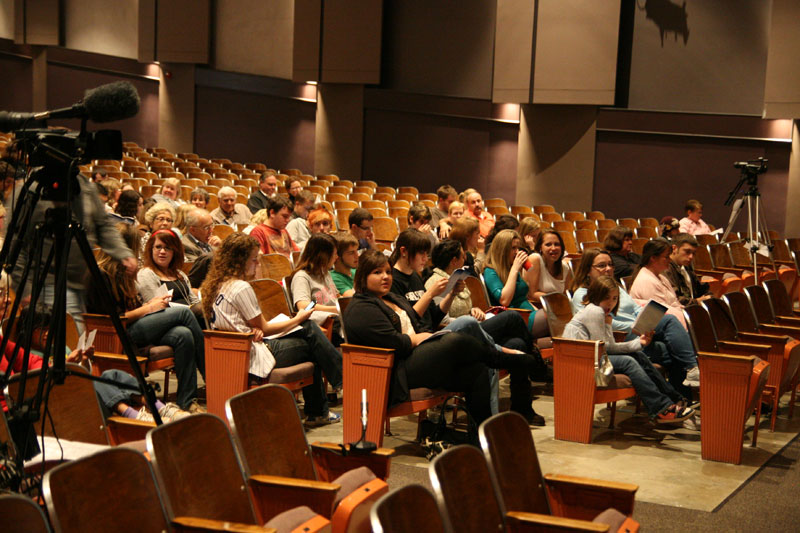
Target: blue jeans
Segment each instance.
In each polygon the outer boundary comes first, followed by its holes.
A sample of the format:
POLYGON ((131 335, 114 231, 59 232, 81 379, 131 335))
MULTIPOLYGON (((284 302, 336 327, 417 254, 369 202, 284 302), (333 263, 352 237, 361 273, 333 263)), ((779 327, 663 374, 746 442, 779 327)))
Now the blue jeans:
MULTIPOLYGON (((670 383, 683 395, 688 397, 691 393, 691 389, 682 385, 686 372, 697 365, 697 355, 690 337, 687 331, 676 317, 672 315, 665 315, 657 324, 652 342, 643 350, 652 362, 660 364, 667 369, 670 383), (665 345, 666 353, 662 350, 665 345)), ((628 340, 634 338, 634 334, 628 335, 628 340)))
MULTIPOLYGON (((303 338, 301 332, 296 332, 295 336, 286 336, 276 339, 265 341, 276 361, 276 368, 284 368, 306 362, 314 363, 313 383, 303 387, 303 395, 305 404, 304 411, 306 416, 315 417, 328 414, 328 403, 323 386, 321 367, 316 356, 316 350, 311 348, 311 344, 303 338)), ((309 323, 316 324, 311 321, 305 321, 309 323)))
POLYGON ((134 346, 141 347, 153 345, 168 345, 174 349, 175 369, 178 381, 177 402, 181 409, 187 409, 196 397, 197 389, 197 369, 205 376, 204 357, 204 336, 195 316, 188 307, 179 306, 167 308, 140 318, 126 327, 134 346))
MULTIPOLYGON (((99 382, 93 382, 95 390, 104 408, 107 409, 109 414, 114 414, 114 407, 121 402, 131 403, 131 397, 142 395, 138 392, 133 390, 125 389, 110 384, 99 382)), ((139 385, 135 378, 131 375, 123 371, 115 369, 103 371, 101 377, 119 382, 128 385, 138 387, 139 385)))
POLYGON ((328 340, 325 334, 317 324, 311 320, 307 320, 300 325, 302 330, 285 336, 280 338, 299 338, 304 340, 308 344, 309 352, 311 356, 310 360, 320 367, 323 373, 333 388, 341 388, 342 384, 342 367, 343 361, 341 352, 328 340))
POLYGON ((628 375, 634 388, 647 409, 650 416, 655 416, 682 399, 681 395, 670 385, 666 382, 659 372, 653 367, 648 358, 643 352, 636 352, 625 355, 608 355, 615 373, 628 375))

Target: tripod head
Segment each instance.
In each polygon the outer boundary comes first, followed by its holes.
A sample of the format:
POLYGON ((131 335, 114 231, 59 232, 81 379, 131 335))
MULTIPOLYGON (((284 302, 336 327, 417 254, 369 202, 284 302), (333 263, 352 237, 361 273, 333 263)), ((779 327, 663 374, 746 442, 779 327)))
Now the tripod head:
POLYGON ((760 157, 756 159, 743 162, 734 162, 734 168, 741 169, 741 176, 739 181, 729 195, 724 205, 729 207, 736 198, 743 186, 746 184, 750 187, 745 194, 751 196, 759 196, 758 185, 758 175, 765 173, 768 168, 768 159, 760 157))

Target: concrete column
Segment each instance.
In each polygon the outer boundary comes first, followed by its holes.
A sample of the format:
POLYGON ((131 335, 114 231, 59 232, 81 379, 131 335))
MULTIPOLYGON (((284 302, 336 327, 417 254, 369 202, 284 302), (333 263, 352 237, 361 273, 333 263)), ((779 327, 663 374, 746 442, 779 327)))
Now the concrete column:
POLYGON ((336 174, 343 178, 353 178, 357 179, 361 178, 363 153, 364 89, 362 85, 328 84, 320 84, 317 88, 317 102, 315 148, 315 174, 336 174))
POLYGON ((558 211, 575 210, 592 210, 597 108, 592 106, 521 104, 518 152, 516 200, 517 204, 534 205, 547 204, 554 205, 558 211))
POLYGON ((792 130, 792 147, 789 165, 788 176, 788 185, 786 199, 786 213, 784 235, 789 237, 793 236, 800 235, 800 210, 797 209, 797 198, 800 197, 800 122, 794 120, 792 130))
POLYGON ((162 63, 159 87, 159 116, 158 145, 172 152, 194 152, 195 90, 195 66, 190 64, 162 63))

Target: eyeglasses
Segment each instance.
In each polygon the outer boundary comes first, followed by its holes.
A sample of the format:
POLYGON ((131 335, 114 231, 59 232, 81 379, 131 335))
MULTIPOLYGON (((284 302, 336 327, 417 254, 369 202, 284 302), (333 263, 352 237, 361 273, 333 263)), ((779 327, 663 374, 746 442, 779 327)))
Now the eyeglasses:
POLYGON ((158 244, 157 244, 152 247, 156 250, 161 251, 168 251, 166 252, 172 251, 172 248, 171 247, 158 244))
POLYGON ((598 270, 604 270, 609 268, 613 268, 613 263, 602 263, 600 264, 592 265, 592 268, 594 268, 598 270))
POLYGON ((208 224, 210 225, 196 226, 199 228, 203 230, 208 231, 213 229, 213 224, 208 224))
POLYGON ((367 227, 359 226, 359 230, 360 229, 364 231, 371 231, 374 229, 371 226, 367 227))
POLYGON ((157 222, 163 222, 172 223, 173 221, 173 219, 168 217, 158 217, 154 219, 157 222))

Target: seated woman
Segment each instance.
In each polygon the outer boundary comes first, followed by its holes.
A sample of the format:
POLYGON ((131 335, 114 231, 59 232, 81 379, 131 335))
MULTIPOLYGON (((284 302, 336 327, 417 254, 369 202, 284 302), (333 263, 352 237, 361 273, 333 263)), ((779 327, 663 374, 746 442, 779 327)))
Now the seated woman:
POLYGON ((170 303, 184 305, 190 307, 197 317, 200 324, 204 324, 202 317, 202 311, 199 307, 200 300, 193 289, 188 277, 182 270, 184 262, 184 248, 181 240, 173 230, 163 229, 153 233, 145 245, 143 268, 138 271, 136 284, 138 292, 144 301, 148 301, 155 297, 160 285, 165 285, 167 289, 173 291, 170 303))
POLYGON ((179 231, 182 235, 186 233, 186 219, 189 212, 195 210, 196 208, 194 205, 186 203, 179 205, 176 211, 176 218, 173 227, 179 231))
POLYGON ((486 238, 485 243, 485 252, 487 256, 490 254, 491 244, 494 239, 499 232, 505 229, 518 230, 520 223, 516 216, 508 214, 498 216, 494 226, 492 228, 486 238))
MULTIPOLYGON (((448 280, 455 270, 463 267, 466 254, 460 242, 452 240, 445 240, 436 245, 433 250, 431 260, 434 267, 431 275, 425 282, 425 289, 429 290, 441 279, 448 280)), ((485 314, 481 309, 472 306, 471 291, 465 286, 461 291, 455 294, 447 314, 450 319, 470 315, 480 321, 485 320, 485 314)), ((438 305, 442 302, 441 297, 436 297, 433 302, 438 305)))
POLYGON ((607 235, 603 243, 606 250, 610 252, 614 265, 614 276, 619 282, 623 278, 632 275, 638 266, 641 258, 638 254, 632 252, 633 233, 633 229, 623 226, 615 226, 607 235))
MULTIPOLYGON (((445 329, 470 334, 483 344, 481 359, 492 369, 508 369, 511 374, 511 398, 512 410, 520 413, 535 425, 544 425, 544 419, 531 408, 532 393, 529 378, 542 379, 545 368, 521 317, 518 313, 511 311, 501 313, 479 323, 473 316, 465 315, 450 322, 445 329)), ((466 286, 463 280, 456 283, 453 289, 436 303, 434 299, 443 292, 448 283, 448 279, 443 278, 435 282, 426 290, 419 273, 427 262, 431 244, 426 236, 417 230, 410 228, 399 234, 390 262, 394 261, 391 292, 407 300, 420 320, 420 326, 427 331, 433 332, 443 321, 455 298, 466 286)))
MULTIPOLYGON (((668 369, 670 383, 683 395, 689 397, 691 392, 688 387, 699 387, 699 370, 697 362, 697 355, 690 337, 677 318, 669 314, 665 314, 656 326, 653 341, 643 350, 652 362, 660 364, 668 369)), ((583 255, 575 274, 575 278, 571 288, 573 292, 572 303, 575 310, 583 309, 583 301, 588 288, 592 281, 604 276, 611 276, 613 272, 613 263, 609 252, 598 249, 588 249, 583 255)), ((626 340, 631 340, 635 337, 631 332, 633 324, 643 308, 620 286, 619 291, 619 305, 612 317, 612 326, 614 331, 622 331, 629 334, 626 340)))
MULTIPOLYGON (((332 236, 324 233, 319 233, 311 236, 308 240, 292 276, 290 293, 294 306, 298 312, 306 308, 312 301, 316 302, 311 318, 320 325, 332 314, 338 315, 337 299, 340 295, 329 272, 337 258, 336 242, 332 236)), ((334 324, 332 341, 335 346, 341 344, 340 328, 338 316, 334 324)))
POLYGON ((458 201, 452 201, 448 208, 448 216, 439 221, 438 233, 439 239, 444 239, 448 238, 457 220, 463 217, 465 208, 464 204, 458 201))
POLYGON ((113 212, 108 215, 111 222, 114 223, 124 222, 133 225, 138 225, 138 218, 144 205, 144 201, 140 194, 133 190, 123 190, 120 194, 113 212))
POLYGON ((527 254, 531 254, 533 251, 542 229, 540 223, 532 217, 527 217, 522 220, 517 231, 525 242, 523 247, 527 254))
POLYGON ((486 260, 486 255, 484 251, 484 241, 480 234, 479 222, 476 219, 467 217, 461 217, 455 223, 449 237, 451 239, 460 242, 466 252, 465 265, 476 278, 483 271, 486 260))
POLYGON ((661 219, 659 226, 659 235, 664 238, 669 239, 673 238, 681 233, 680 226, 680 222, 674 217, 670 216, 666 216, 661 219))
POLYGON ((344 325, 348 341, 355 344, 395 349, 391 381, 389 406, 408 401, 410 389, 425 387, 465 392, 468 410, 477 424, 491 416, 488 368, 480 361, 481 345, 475 338, 465 334, 452 332, 429 339, 433 333, 422 323, 410 303, 404 298, 392 293, 392 269, 383 253, 376 250, 367 250, 360 256, 355 278, 355 294, 344 314, 344 325))
POLYGON ((268 218, 269 214, 267 209, 261 209, 251 216, 248 224, 242 231, 243 234, 249 235, 254 228, 261 224, 266 222, 268 218))
POLYGON ((484 280, 492 305, 531 310, 528 325, 532 335, 537 338, 547 335, 549 331, 545 312, 541 310, 536 310, 529 300, 530 289, 523 277, 523 268, 528 260, 528 255, 521 250, 522 240, 518 233, 512 230, 503 230, 495 237, 493 246, 484 271, 484 280))
POLYGON ((664 239, 659 238, 650 241, 644 246, 640 264, 636 272, 630 292, 631 297, 645 303, 652 299, 668 307, 668 313, 675 316, 686 329, 686 324, 681 305, 677 297, 675 289, 663 273, 670 268, 670 256, 672 249, 671 244, 664 239))
MULTIPOLYGON (((126 329, 133 344, 140 348, 153 345, 167 345, 173 348, 178 385, 177 400, 179 407, 192 413, 206 412, 197 402, 197 370, 204 376, 204 337, 197 320, 188 307, 169 307, 169 297, 161 296, 153 297, 144 304, 136 286, 136 275, 131 276, 120 262, 103 255, 98 261, 98 266, 108 281, 119 312, 127 321, 126 329)), ((139 254, 139 241, 138 233, 132 226, 119 223, 118 227, 126 244, 135 254, 139 254)), ((91 287, 87 292, 87 308, 89 312, 103 314, 107 312, 102 301, 98 296, 99 291, 91 287)))
POLYGON ((157 202, 146 211, 144 216, 145 220, 145 233, 141 239, 139 250, 143 250, 152 232, 162 229, 172 229, 176 216, 175 209, 171 207, 168 203, 161 202, 157 202))
POLYGON ((191 192, 190 197, 190 203, 196 207, 202 209, 207 210, 207 207, 210 200, 210 195, 205 189, 198 187, 191 192))
POLYGON ((693 199, 689 199, 685 206, 686 216, 680 220, 680 233, 688 233, 692 235, 708 234, 712 232, 712 228, 702 219, 703 211, 703 205, 700 201, 693 199))
POLYGON ((603 341, 606 352, 615 372, 627 375, 630 379, 634 388, 646 407, 651 418, 659 423, 672 423, 681 422, 694 415, 694 410, 687 406, 687 402, 661 375, 652 365, 646 355, 639 350, 651 341, 652 333, 646 334, 629 341, 619 343, 615 341, 611 327, 612 317, 619 305, 619 289, 615 280, 609 276, 602 276, 590 283, 583 300, 584 308, 576 314, 566 326, 563 334, 564 338, 573 339, 603 341))
POLYGON ((180 184, 180 180, 177 178, 167 178, 162 185, 161 191, 151 196, 158 202, 165 202, 175 209, 186 202, 179 198, 180 184))
POLYGON ((259 242, 254 238, 243 234, 235 233, 227 237, 214 257, 207 277, 201 288, 203 299, 203 308, 212 329, 255 334, 251 348, 249 375, 253 384, 266 382, 274 368, 283 368, 306 362, 314 362, 314 383, 302 388, 305 401, 306 426, 313 427, 338 422, 342 417, 329 411, 322 378, 323 373, 335 389, 342 386, 342 356, 330 343, 316 323, 310 320, 311 311, 302 310, 289 320, 267 322, 263 315, 255 293, 248 281, 254 277, 258 264, 259 242), (267 337, 281 334, 279 338, 271 339, 267 337), (292 332, 299 325, 299 330, 292 332))
POLYGON ((541 231, 534 247, 534 253, 529 256, 530 266, 524 276, 530 288, 530 299, 538 302, 543 295, 555 292, 564 293, 571 283, 573 274, 569 261, 565 257, 565 248, 561 236, 557 231, 550 229, 545 229, 541 231))

